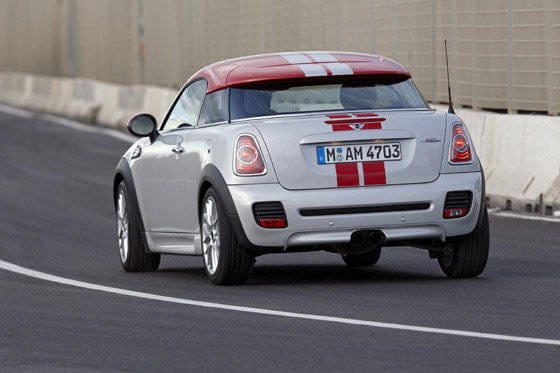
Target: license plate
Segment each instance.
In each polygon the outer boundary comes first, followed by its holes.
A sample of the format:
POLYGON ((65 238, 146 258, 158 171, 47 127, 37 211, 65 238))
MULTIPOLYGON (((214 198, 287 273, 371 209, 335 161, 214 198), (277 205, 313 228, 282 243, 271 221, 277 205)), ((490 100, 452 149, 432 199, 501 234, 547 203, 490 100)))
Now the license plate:
POLYGON ((318 164, 344 163, 355 162, 382 161, 390 161, 401 160, 401 152, 400 143, 396 142, 390 143, 370 143, 343 145, 323 146, 316 146, 318 164))

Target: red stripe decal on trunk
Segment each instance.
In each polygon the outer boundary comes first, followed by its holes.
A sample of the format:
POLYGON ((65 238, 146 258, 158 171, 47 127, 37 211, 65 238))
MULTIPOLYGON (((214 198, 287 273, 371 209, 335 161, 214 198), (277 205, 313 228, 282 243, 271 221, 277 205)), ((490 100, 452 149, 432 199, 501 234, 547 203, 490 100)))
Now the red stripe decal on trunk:
MULTIPOLYGON (((326 115, 330 119, 324 122, 331 125, 333 131, 371 130, 382 128, 382 122, 387 118, 378 117, 378 114, 366 113, 355 113, 351 114, 336 114, 326 115)), ((360 186, 360 180, 358 163, 339 163, 335 165, 338 187, 353 186, 360 186)), ((385 166, 383 161, 377 162, 362 162, 363 176, 363 185, 382 185, 386 184, 386 177, 385 166)))
POLYGON ((338 187, 359 186, 358 163, 335 163, 337 178, 337 183, 338 187))
POLYGON ((364 185, 382 185, 386 184, 386 174, 383 160, 378 162, 363 162, 364 178, 364 185))
POLYGON ((351 118, 349 119, 342 119, 328 120, 324 122, 327 124, 331 124, 335 125, 346 124, 367 123, 377 123, 382 122, 386 120, 386 118, 351 118))

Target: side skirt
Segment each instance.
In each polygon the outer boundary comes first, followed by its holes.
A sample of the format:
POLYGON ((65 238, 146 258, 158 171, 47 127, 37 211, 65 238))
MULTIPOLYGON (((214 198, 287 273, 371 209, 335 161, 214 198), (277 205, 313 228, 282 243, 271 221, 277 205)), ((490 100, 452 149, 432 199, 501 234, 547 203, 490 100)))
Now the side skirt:
POLYGON ((173 233, 151 232, 144 232, 150 252, 169 254, 192 255, 202 255, 202 251, 200 245, 200 234, 173 233))

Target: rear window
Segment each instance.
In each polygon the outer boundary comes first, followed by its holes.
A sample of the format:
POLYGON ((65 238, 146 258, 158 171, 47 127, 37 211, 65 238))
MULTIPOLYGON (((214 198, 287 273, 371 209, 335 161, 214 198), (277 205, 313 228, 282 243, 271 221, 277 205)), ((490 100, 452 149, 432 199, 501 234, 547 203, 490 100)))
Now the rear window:
POLYGON ((357 79, 334 81, 310 84, 309 82, 269 83, 230 89, 230 114, 232 120, 259 116, 320 111, 349 110, 427 108, 426 103, 410 79, 405 80, 392 78, 381 78, 357 79))

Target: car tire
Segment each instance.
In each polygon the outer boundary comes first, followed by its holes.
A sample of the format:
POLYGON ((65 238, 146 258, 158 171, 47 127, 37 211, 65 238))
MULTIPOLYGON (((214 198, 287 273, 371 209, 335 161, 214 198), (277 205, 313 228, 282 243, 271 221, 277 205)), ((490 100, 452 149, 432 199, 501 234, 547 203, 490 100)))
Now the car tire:
POLYGON ((377 263, 380 257, 381 253, 381 247, 377 247, 372 250, 365 253, 357 254, 341 254, 342 258, 346 265, 353 267, 360 267, 371 266, 377 263))
POLYGON ((213 284, 218 285, 237 285, 244 284, 248 281, 254 261, 254 258, 248 250, 239 243, 236 235, 229 221, 223 204, 213 188, 209 188, 205 194, 200 209, 200 217, 201 245, 203 253, 203 261, 206 274, 213 284))
POLYGON ((160 254, 151 253, 147 252, 141 230, 141 218, 137 206, 130 190, 126 183, 123 180, 118 187, 115 200, 117 223, 117 243, 121 265, 126 272, 134 272, 155 271, 159 267, 160 261, 160 254))
POLYGON ((484 208, 482 218, 474 231, 470 234, 457 239, 453 239, 450 244, 451 250, 445 255, 438 257, 438 261, 441 268, 448 277, 455 278, 462 278, 475 277, 481 274, 485 270, 489 252, 489 222, 487 210, 484 208))

